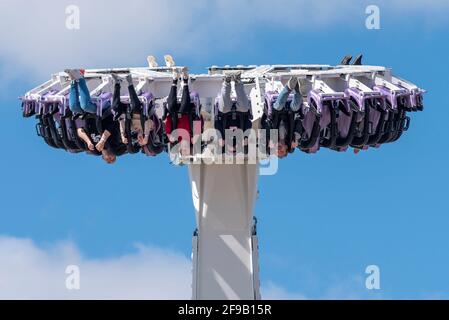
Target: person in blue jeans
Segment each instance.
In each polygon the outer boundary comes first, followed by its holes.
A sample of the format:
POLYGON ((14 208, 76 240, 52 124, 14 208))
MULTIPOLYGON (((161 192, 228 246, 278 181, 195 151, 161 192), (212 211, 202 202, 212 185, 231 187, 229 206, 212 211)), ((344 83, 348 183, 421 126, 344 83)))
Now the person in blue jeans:
MULTIPOLYGON (((299 83, 297 77, 291 77, 286 84, 279 94, 278 97, 273 105, 273 109, 278 112, 283 110, 287 104, 288 98, 291 92, 294 91, 293 98, 290 104, 289 103, 289 108, 295 113, 299 111, 301 106, 303 102, 302 96, 300 92, 299 83)), ((270 148, 274 148, 277 147, 276 153, 279 158, 285 158, 288 154, 288 147, 286 143, 287 132, 286 125, 283 120, 279 123, 278 134, 279 139, 277 146, 274 142, 270 141, 270 148)), ((292 137, 291 148, 293 149, 297 147, 299 138, 297 133, 295 131, 294 135, 296 136, 292 137)))
POLYGON ((299 89, 299 83, 297 77, 291 77, 285 86, 281 91, 276 101, 273 105, 273 108, 278 111, 283 110, 286 105, 289 95, 294 90, 293 99, 290 105, 290 109, 294 112, 298 112, 302 103, 302 96, 299 89))
POLYGON ((97 110, 96 104, 91 101, 91 98, 84 75, 84 70, 80 69, 69 69, 65 71, 69 76, 72 81, 70 90, 69 99, 69 107, 75 117, 79 116, 85 112, 95 114, 97 110))
MULTIPOLYGON (((101 152, 103 160, 109 164, 115 163, 117 156, 117 150, 121 147, 119 126, 118 122, 114 121, 113 116, 110 115, 102 119, 102 124, 104 131, 101 136, 99 141, 95 146, 90 136, 86 131, 85 128, 78 128, 77 131, 78 136, 85 142, 89 150, 93 151, 95 149, 100 152, 101 152)), ((84 77, 84 70, 80 69, 67 69, 65 71, 72 80, 69 97, 69 107, 73 114, 73 118, 77 118, 85 112, 89 113, 96 114, 97 110, 97 105, 91 101, 91 96, 84 77)), ((105 108, 110 107, 106 103, 105 108)))

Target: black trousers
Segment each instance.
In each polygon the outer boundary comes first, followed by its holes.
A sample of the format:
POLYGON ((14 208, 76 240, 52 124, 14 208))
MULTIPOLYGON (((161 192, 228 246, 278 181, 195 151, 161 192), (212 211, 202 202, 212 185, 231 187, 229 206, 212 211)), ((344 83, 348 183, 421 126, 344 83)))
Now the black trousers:
MULTIPOLYGON (((120 97, 121 86, 118 82, 114 87, 114 92, 113 97, 112 108, 117 114, 121 114, 125 112, 126 112, 126 105, 121 102, 120 97)), ((134 113, 140 113, 142 109, 142 104, 138 97, 137 93, 135 89, 134 85, 130 85, 129 87, 128 85, 128 90, 130 98, 130 102, 131 110, 134 113)))
POLYGON ((174 115, 178 113, 185 114, 190 114, 192 110, 191 111, 192 106, 191 104, 190 93, 187 81, 185 79, 182 94, 181 103, 179 104, 177 100, 177 80, 174 80, 172 85, 170 91, 167 102, 167 107, 169 115, 174 115))

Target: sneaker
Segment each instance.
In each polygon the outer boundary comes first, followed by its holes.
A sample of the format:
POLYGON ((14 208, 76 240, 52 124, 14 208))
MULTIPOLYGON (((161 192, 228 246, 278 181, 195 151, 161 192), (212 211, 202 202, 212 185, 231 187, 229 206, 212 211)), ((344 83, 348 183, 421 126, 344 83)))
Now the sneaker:
POLYGON ((184 67, 181 69, 181 73, 184 80, 187 80, 189 77, 189 71, 188 67, 184 67))
POLYGON ((238 83, 241 82, 241 78, 242 72, 240 71, 238 71, 234 73, 233 76, 233 80, 238 83))
POLYGON ((302 96, 302 94, 300 90, 300 83, 299 80, 294 88, 295 92, 301 94, 302 96))
POLYGON ((290 91, 294 90, 298 83, 298 81, 297 77, 293 77, 295 76, 292 77, 288 80, 287 85, 290 91))
POLYGON ((66 69, 65 72, 67 73, 71 80, 77 81, 78 80, 83 77, 84 74, 81 69, 66 69))
POLYGON ((176 65, 174 60, 172 56, 170 55, 165 55, 164 58, 166 65, 166 67, 171 68, 175 67, 175 65, 176 65))
POLYGON ((231 83, 231 82, 233 78, 233 76, 229 74, 224 74, 223 80, 227 83, 231 83))
POLYGON ((351 60, 352 60, 352 56, 350 55, 346 55, 342 60, 340 63, 340 65, 349 65, 351 60))
POLYGON ((149 66, 149 68, 157 68, 158 66, 158 64, 155 57, 151 55, 147 57, 147 61, 149 66))
POLYGON ((117 84, 121 82, 121 81, 120 77, 116 74, 115 73, 111 73, 111 76, 114 82, 114 84, 117 84))
POLYGON ((128 83, 129 86, 133 85, 133 79, 131 74, 128 74, 126 77, 126 79, 128 83))
POLYGON ((359 54, 355 59, 352 64, 353 65, 362 65, 362 63, 363 55, 361 54, 359 54))
POLYGON ((180 76, 180 72, 178 68, 174 67, 173 68, 173 80, 178 80, 180 76))
POLYGON ((238 72, 232 71, 225 71, 223 74, 224 78, 223 76, 224 81, 228 82, 229 84, 232 81, 236 81, 236 76, 239 79, 241 79, 241 74, 239 77, 238 72))

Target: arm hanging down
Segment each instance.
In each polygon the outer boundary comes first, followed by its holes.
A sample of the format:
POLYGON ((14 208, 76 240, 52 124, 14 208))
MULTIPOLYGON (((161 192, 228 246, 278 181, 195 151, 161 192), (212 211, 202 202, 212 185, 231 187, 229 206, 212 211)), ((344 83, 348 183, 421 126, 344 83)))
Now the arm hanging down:
POLYGON ((105 147, 105 145, 108 140, 111 136, 114 131, 114 125, 116 125, 113 120, 113 116, 108 116, 107 118, 103 119, 102 124, 104 130, 99 141, 96 145, 95 148, 100 152, 102 152, 105 147))
POLYGON ((126 131, 125 120, 122 116, 119 120, 119 124, 121 139, 122 143, 126 145, 127 143, 128 145, 128 140, 126 136, 126 131))
POLYGON ((111 133, 107 130, 105 130, 101 136, 100 140, 99 141, 96 145, 95 148, 100 152, 102 152, 105 146, 105 144, 111 135, 111 133))
POLYGON ((89 150, 93 151, 95 148, 95 147, 90 138, 87 134, 84 128, 78 128, 77 131, 78 136, 87 144, 89 150))
POLYGON ((144 124, 144 130, 142 135, 142 133, 140 120, 139 119, 138 127, 139 129, 137 130, 138 134, 138 142, 140 146, 144 146, 148 144, 150 132, 154 129, 154 124, 152 120, 150 119, 148 120, 146 120, 144 124))

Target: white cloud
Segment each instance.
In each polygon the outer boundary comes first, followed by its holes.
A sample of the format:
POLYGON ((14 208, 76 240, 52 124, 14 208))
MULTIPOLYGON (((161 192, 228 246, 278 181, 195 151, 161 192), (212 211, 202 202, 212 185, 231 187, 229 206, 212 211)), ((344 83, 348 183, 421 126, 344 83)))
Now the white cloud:
POLYGON ((28 75, 46 77, 52 72, 71 66, 99 67, 133 65, 144 65, 146 55, 152 53, 161 57, 163 53, 169 52, 179 57, 190 56, 200 62, 203 57, 211 53, 232 52, 232 48, 240 49, 252 37, 255 31, 263 32, 272 28, 311 32, 318 27, 334 26, 340 24, 353 24, 363 21, 364 9, 367 4, 378 4, 381 8, 381 15, 396 15, 395 21, 408 21, 409 16, 418 14, 425 20, 447 22, 437 17, 446 17, 449 10, 449 2, 442 0, 429 2, 414 0, 341 1, 279 0, 273 5, 273 1, 263 0, 198 0, 194 1, 172 0, 167 1, 149 0, 116 1, 102 0, 91 1, 85 0, 58 1, 40 0, 1 0, 0 5, 0 42, 1 46, 0 59, 15 66, 22 66, 28 75), (65 7, 70 4, 79 5, 81 12, 81 30, 72 32, 65 27, 65 7))
POLYGON ((44 249, 36 246, 31 240, 6 237, 0 237, 0 299, 191 299, 191 264, 189 259, 179 253, 152 247, 138 246, 136 253, 109 259, 90 259, 84 258, 77 248, 71 243, 60 243, 44 249), (81 275, 80 290, 67 290, 65 286, 66 277, 65 270, 68 265, 79 265, 81 275))

